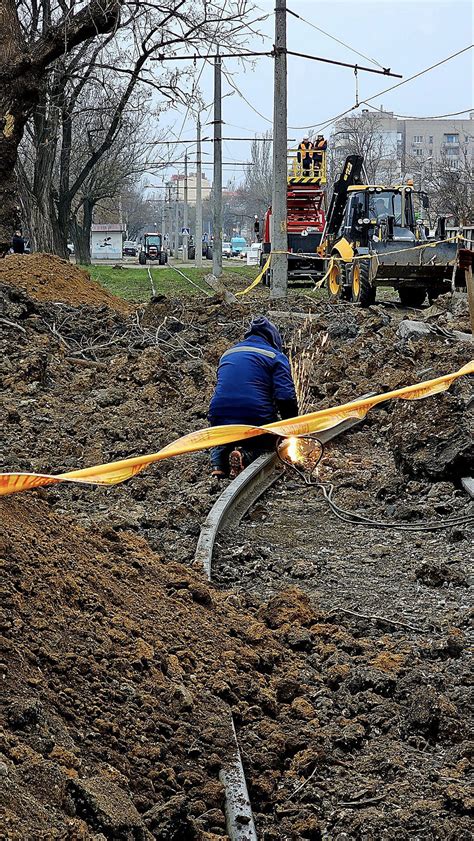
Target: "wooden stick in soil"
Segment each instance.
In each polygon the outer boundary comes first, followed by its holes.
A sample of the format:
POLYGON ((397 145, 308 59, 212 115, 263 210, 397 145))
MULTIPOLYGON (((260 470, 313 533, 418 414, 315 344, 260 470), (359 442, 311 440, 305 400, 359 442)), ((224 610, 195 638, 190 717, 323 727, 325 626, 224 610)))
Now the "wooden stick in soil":
POLYGON ((427 633, 427 630, 401 621, 379 616, 375 615, 367 615, 360 613, 338 606, 329 611, 332 613, 341 612, 368 620, 385 622, 385 623, 399 626, 407 628, 407 629, 422 633, 427 633))

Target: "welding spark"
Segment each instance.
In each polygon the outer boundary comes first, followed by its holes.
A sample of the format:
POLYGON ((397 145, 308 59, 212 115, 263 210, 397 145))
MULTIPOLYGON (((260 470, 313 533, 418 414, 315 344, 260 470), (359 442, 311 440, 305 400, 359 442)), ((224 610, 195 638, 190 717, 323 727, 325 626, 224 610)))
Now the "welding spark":
POLYGON ((310 475, 314 472, 322 456, 323 450, 321 442, 315 438, 290 436, 281 441, 278 447, 278 453, 282 461, 300 471, 308 472, 310 475))
POLYGON ((289 459, 294 463, 299 462, 300 458, 298 447, 298 438, 293 436, 287 439, 286 454, 289 459))

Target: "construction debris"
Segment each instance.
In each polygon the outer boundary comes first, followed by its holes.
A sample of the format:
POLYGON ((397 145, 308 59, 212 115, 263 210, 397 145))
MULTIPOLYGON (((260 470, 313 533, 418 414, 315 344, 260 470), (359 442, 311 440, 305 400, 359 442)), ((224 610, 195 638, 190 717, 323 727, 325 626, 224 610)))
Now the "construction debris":
MULTIPOLYGON (((234 717, 259 837, 267 841, 336 838, 468 838, 467 644, 468 601, 464 582, 470 539, 465 527, 424 538, 350 528, 330 518, 323 497, 312 498, 293 475, 257 505, 231 544, 222 545, 216 587, 206 583, 201 570, 191 568, 200 527, 217 493, 207 479, 207 454, 201 453, 162 464, 119 488, 55 487, 1 501, 6 580, 2 662, 6 723, 0 765, 6 839, 63 838, 211 839, 226 836, 222 783, 218 776, 233 753, 229 711, 234 717), (280 502, 289 508, 279 526, 280 502)), ((221 297, 173 301, 160 297, 136 313, 94 298, 96 289, 82 288, 83 302, 39 300, 10 274, 1 291, 1 373, 4 389, 2 469, 61 471, 156 449, 204 422, 219 356, 242 332, 252 314, 269 310, 269 303, 223 303, 221 297)), ((463 378, 445 395, 377 411, 362 427, 328 447, 320 467, 336 486, 336 498, 346 507, 398 520, 448 516, 467 510, 469 496, 456 481, 457 469, 469 476, 473 455, 469 447, 469 383, 463 378)), ((319 340, 308 397, 314 409, 454 370, 469 361, 470 348, 462 342, 400 339, 396 330, 407 312, 390 304, 361 309, 291 298, 280 324, 288 341, 302 321, 290 311, 312 311, 311 329, 301 329, 301 343, 319 340)), ((468 332, 467 310, 451 308, 444 298, 429 323, 468 332)))

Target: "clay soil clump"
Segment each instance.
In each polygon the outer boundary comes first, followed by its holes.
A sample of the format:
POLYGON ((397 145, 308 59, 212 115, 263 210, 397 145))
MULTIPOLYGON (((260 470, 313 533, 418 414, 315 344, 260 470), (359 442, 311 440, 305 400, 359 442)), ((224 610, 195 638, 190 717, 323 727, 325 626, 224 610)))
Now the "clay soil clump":
POLYGON ((121 313, 129 313, 132 309, 130 305, 108 292, 98 283, 92 280, 87 272, 59 257, 48 254, 35 253, 27 255, 10 254, 0 261, 0 283, 8 284, 24 291, 36 301, 58 302, 73 305, 107 306, 121 313))

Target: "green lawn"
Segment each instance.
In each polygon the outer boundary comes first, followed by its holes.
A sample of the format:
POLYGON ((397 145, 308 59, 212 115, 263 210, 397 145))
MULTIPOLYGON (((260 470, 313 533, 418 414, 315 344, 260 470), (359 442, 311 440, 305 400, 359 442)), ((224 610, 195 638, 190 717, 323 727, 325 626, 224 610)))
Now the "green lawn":
MULTIPOLYGON (((97 281, 112 293, 126 300, 138 303, 143 303, 149 301, 152 291, 147 268, 118 268, 108 265, 92 265, 82 267, 97 281)), ((206 294, 189 282, 170 266, 164 267, 155 267, 149 266, 156 294, 163 294, 169 297, 175 297, 206 294)), ((259 268, 236 264, 224 267, 223 278, 224 283, 233 291, 241 290, 256 277, 259 268)), ((202 279, 212 271, 211 264, 200 269, 189 265, 179 264, 178 268, 203 290, 212 291, 202 279)))

